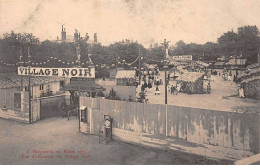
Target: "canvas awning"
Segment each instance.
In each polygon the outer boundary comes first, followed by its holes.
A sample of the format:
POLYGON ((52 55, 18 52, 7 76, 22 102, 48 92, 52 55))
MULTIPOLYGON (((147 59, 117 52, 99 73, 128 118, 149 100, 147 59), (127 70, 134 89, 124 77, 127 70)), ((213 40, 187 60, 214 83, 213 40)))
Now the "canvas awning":
POLYGON ((242 81, 241 83, 247 83, 251 82, 255 80, 260 80, 260 76, 256 76, 256 77, 249 78, 242 81))
POLYGON ((177 81, 190 82, 194 82, 198 79, 200 78, 204 75, 203 73, 195 72, 187 72, 183 74, 176 78, 177 81))
POLYGON ((90 92, 94 92, 105 91, 106 89, 101 86, 97 84, 93 81, 71 81, 70 83, 62 88, 61 89, 61 90, 66 91, 75 91, 90 92))
POLYGON ((201 61, 196 61, 194 62, 202 66, 207 67, 210 65, 206 63, 201 61))
POLYGON ((119 71, 118 71, 115 78, 117 79, 128 78, 135 78, 135 76, 136 72, 133 70, 121 70, 119 71))

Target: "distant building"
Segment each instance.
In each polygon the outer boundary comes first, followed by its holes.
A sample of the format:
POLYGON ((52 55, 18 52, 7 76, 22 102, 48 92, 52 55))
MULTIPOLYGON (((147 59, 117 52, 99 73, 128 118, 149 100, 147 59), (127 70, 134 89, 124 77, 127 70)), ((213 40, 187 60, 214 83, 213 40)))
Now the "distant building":
POLYGON ((225 62, 223 61, 218 61, 214 63, 214 68, 217 69, 223 69, 224 67, 225 62))
MULTIPOLYGON (((61 88, 66 85, 69 81, 60 77, 49 77, 35 76, 31 76, 31 101, 32 117, 32 121, 36 121, 40 119, 52 116, 56 116, 60 115, 59 109, 59 105, 65 100, 65 96, 63 91, 60 91, 61 88)), ((28 76, 24 76, 21 80, 21 76, 13 73, 0 73, 0 104, 1 108, 0 109, 0 113, 4 112, 6 115, 13 116, 10 118, 17 118, 17 120, 22 118, 28 122, 29 106, 29 95, 28 76)), ((69 101, 69 96, 67 100, 69 101)))
POLYGON ((79 34, 77 29, 75 29, 74 36, 74 40, 75 42, 79 40, 80 38, 80 34, 79 34))
POLYGON ((62 38, 57 37, 57 40, 54 41, 59 43, 64 42, 78 42, 80 40, 84 40, 85 42, 90 44, 97 43, 97 33, 94 33, 94 37, 93 40, 90 40, 88 33, 86 33, 85 37, 81 37, 80 33, 76 28, 74 34, 72 35, 68 35, 66 31, 66 30, 62 24, 61 37, 62 38))
POLYGON ((247 66, 247 71, 238 76, 238 80, 242 81, 241 82, 241 87, 244 88, 244 93, 245 97, 258 98, 260 98, 260 56, 258 53, 258 62, 254 64, 247 66))
POLYGON ((134 70, 120 70, 118 71, 117 72, 117 73, 115 77, 117 85, 121 85, 125 86, 134 85, 136 81, 136 71, 134 70))
POLYGON ((66 41, 66 32, 65 27, 64 29, 62 24, 61 38, 62 41, 66 41))
POLYGON ((225 67, 229 69, 238 69, 245 68, 246 63, 247 59, 239 58, 231 58, 226 64, 225 62, 225 67))
POLYGON ((97 33, 94 33, 94 43, 97 43, 97 33))
POLYGON ((217 62, 223 62, 227 61, 227 60, 226 56, 223 55, 217 58, 217 62))
POLYGON ((86 34, 85 39, 87 42, 89 40, 89 36, 87 32, 86 34))

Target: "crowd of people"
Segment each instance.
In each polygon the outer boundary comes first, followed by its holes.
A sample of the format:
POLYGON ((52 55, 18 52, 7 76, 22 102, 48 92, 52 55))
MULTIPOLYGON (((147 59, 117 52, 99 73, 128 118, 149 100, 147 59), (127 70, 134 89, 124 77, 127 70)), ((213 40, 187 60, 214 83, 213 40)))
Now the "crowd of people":
MULTIPOLYGON (((160 77, 158 71, 156 74, 155 71, 148 71, 144 74, 142 74, 140 84, 141 92, 154 91, 155 96, 156 95, 160 95, 160 85, 163 85, 163 81, 160 77)), ((216 80, 216 76, 219 76, 224 81, 230 81, 237 82, 237 75, 236 71, 235 73, 230 70, 226 69, 224 69, 224 70, 220 72, 215 70, 207 71, 207 73, 205 71, 206 75, 208 72, 210 74, 208 78, 203 80, 206 83, 203 83, 204 87, 204 93, 210 94, 211 92, 211 82, 213 82, 216 80)), ((174 95, 178 95, 179 92, 182 92, 183 88, 184 86, 185 88, 185 84, 181 83, 182 82, 175 81, 174 85, 172 82, 168 82, 167 83, 167 89, 170 94, 174 95)), ((243 87, 240 87, 238 91, 239 93, 239 97, 245 97, 244 95, 244 91, 243 87)), ((168 81, 169 81, 169 77, 168 76, 168 81)))

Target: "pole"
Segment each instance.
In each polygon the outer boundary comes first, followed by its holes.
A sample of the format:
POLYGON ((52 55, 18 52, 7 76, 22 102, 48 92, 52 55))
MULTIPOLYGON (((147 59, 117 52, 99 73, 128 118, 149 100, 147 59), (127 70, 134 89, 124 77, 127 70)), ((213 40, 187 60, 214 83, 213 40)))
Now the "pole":
POLYGON ((139 58, 139 86, 141 83, 141 63, 140 50, 140 46, 139 49, 139 54, 138 52, 139 58))
POLYGON ((79 133, 80 131, 80 120, 82 116, 81 115, 80 102, 80 90, 79 93, 79 100, 78 113, 79 127, 79 133))
POLYGON ((167 71, 165 67, 165 103, 167 106, 167 71))
POLYGON ((23 90, 23 77, 21 75, 20 84, 21 84, 21 88, 20 88, 22 92, 23 90))
POLYGON ((31 120, 32 116, 31 118, 31 111, 32 113, 31 108, 31 83, 30 68, 30 62, 31 64, 30 60, 30 56, 29 53, 30 49, 28 46, 28 57, 29 61, 28 59, 29 69, 29 76, 28 74, 29 80, 28 86, 29 88, 29 123, 33 122, 31 121, 32 119, 31 120))
POLYGON ((116 74, 118 71, 118 61, 119 56, 118 52, 119 54, 118 47, 117 45, 116 48, 117 46, 116 51, 116 74))
MULTIPOLYGON (((22 57, 23 59, 22 53, 22 49, 20 49, 20 59, 19 66, 23 66, 22 57)), ((20 84, 22 84, 20 86, 22 87, 20 88, 22 92, 23 90, 23 76, 21 76, 20 84)))
POLYGON ((163 44, 165 49, 164 62, 165 77, 165 104, 167 104, 167 71, 166 62, 166 58, 168 46, 169 40, 167 43, 166 39, 164 39, 164 43, 161 44, 163 44))

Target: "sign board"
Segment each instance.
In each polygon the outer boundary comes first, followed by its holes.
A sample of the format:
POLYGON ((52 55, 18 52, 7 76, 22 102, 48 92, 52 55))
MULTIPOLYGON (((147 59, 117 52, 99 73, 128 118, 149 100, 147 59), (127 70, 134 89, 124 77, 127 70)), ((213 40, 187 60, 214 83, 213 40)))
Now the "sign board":
POLYGON ((192 55, 182 55, 178 56, 172 56, 172 60, 179 61, 192 61, 192 55))
POLYGON ((36 76, 40 76, 59 77, 74 77, 91 78, 95 78, 95 68, 91 67, 92 68, 51 68, 33 67, 18 67, 18 75, 22 75, 29 76, 27 75, 36 76))

